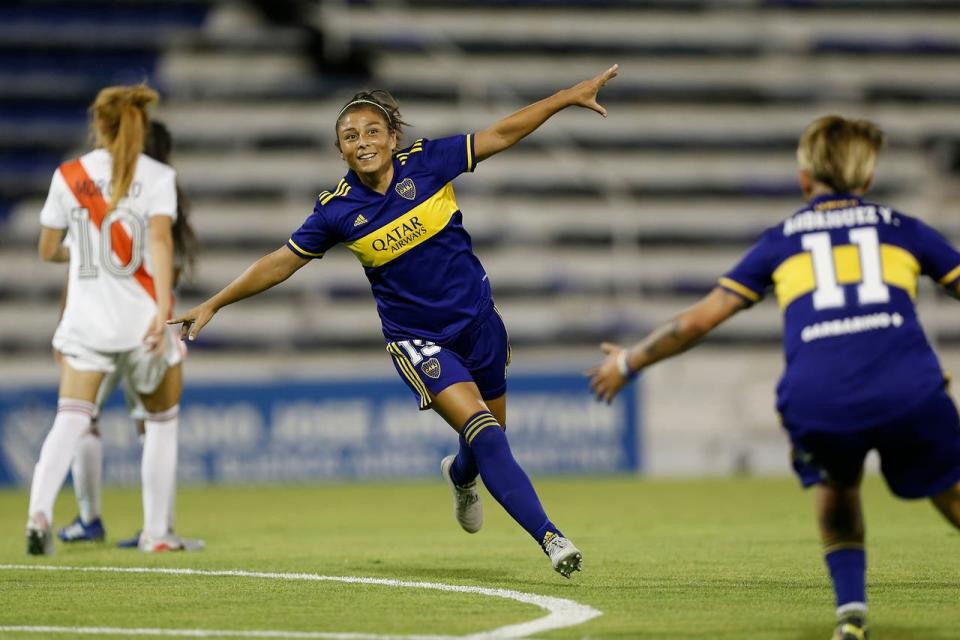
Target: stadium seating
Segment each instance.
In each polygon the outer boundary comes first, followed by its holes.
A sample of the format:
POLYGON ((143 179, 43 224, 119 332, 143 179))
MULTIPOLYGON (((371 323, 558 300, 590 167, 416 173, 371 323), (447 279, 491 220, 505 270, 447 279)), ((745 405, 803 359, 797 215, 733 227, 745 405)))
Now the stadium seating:
MULTIPOLYGON (((4 226, 0 252, 0 351, 46 358, 63 277, 63 267, 36 264, 37 216, 51 173, 61 158, 84 148, 86 106, 102 84, 149 79, 165 96, 158 116, 170 125, 175 139, 174 165, 193 204, 193 219, 205 249, 196 276, 184 285, 180 307, 192 305, 227 282, 258 256, 281 245, 311 210, 315 193, 334 186, 345 168, 333 148, 333 119, 346 98, 362 87, 385 87, 399 96, 411 140, 482 128, 504 114, 618 62, 622 74, 601 92, 610 118, 584 112, 563 113, 511 152, 490 160, 456 183, 459 200, 516 345, 591 345, 606 336, 634 336, 704 294, 761 231, 800 205, 793 152, 799 132, 813 117, 833 111, 875 119, 889 132, 889 146, 879 165, 875 195, 944 229, 960 242, 957 170, 960 142, 960 1, 722 1, 643 2, 572 0, 319 3, 310 20, 332 48, 369 52, 369 68, 320 68, 305 54, 304 31, 267 22, 260 14, 241 4, 182 0, 175 2, 17 2, 0 9, 0 215, 4 226)), ((362 271, 348 252, 339 248, 277 289, 224 316, 205 332, 200 345, 226 353, 253 348, 289 353, 341 345, 371 352, 382 349, 374 307, 362 271)), ((741 344, 774 342, 779 335, 776 304, 766 301, 759 310, 722 327, 716 339, 741 344)), ((960 341, 937 298, 928 295, 923 317, 943 341, 960 341)))

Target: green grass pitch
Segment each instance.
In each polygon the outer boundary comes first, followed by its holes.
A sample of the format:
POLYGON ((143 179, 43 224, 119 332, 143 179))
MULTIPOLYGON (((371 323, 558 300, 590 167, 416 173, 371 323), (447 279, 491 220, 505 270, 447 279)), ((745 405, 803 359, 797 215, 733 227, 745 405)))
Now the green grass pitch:
MULTIPOLYGON (((815 533, 811 493, 801 491, 792 479, 647 480, 619 477, 538 479, 536 483, 549 513, 584 552, 584 570, 568 582, 553 572, 545 556, 484 492, 485 528, 475 536, 461 532, 453 520, 447 487, 441 482, 264 487, 186 487, 178 496, 178 528, 182 534, 207 539, 206 552, 149 555, 98 544, 59 546, 51 559, 24 556, 25 491, 0 491, 0 564, 225 569, 384 578, 499 588, 563 598, 594 607, 604 614, 581 625, 536 634, 539 639, 741 639, 828 640, 832 629, 833 601, 815 533)), ((236 577, 44 571, 0 569, 0 626, 30 626, 299 631, 358 634, 463 636, 540 618, 545 612, 533 605, 479 595, 328 582, 286 581, 236 577)), ((960 536, 925 502, 903 502, 890 497, 879 478, 868 478, 865 487, 872 638, 943 640, 960 637, 960 536)), ((116 540, 138 529, 140 518, 138 490, 109 490, 103 502, 109 539, 116 540)), ((57 520, 66 522, 76 513, 70 489, 64 490, 57 505, 57 520)), ((8 638, 73 637, 68 634, 0 632, 8 638)))

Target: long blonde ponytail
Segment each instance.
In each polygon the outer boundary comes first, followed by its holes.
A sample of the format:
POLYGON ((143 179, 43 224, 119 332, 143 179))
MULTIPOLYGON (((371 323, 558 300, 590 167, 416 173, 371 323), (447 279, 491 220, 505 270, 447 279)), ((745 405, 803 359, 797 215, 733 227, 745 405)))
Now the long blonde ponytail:
POLYGON ((143 83, 138 85, 106 87, 100 91, 90 109, 94 134, 98 145, 103 147, 111 154, 112 168, 109 210, 113 210, 130 188, 136 168, 138 158, 143 149, 148 126, 147 108, 159 100, 158 93, 143 83))

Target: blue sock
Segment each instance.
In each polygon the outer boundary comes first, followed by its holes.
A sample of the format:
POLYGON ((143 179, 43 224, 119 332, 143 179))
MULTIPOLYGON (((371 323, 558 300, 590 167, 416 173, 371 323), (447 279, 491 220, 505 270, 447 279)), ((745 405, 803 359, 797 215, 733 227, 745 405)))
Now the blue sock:
POLYGON ((528 477, 513 457, 505 433, 491 413, 487 411, 480 411, 467 421, 462 431, 462 436, 469 445, 486 488, 513 518, 542 546, 547 533, 563 535, 547 517, 528 477))
POLYGON ((866 600, 865 581, 866 565, 865 550, 860 546, 840 548, 826 553, 825 557, 832 579, 838 609, 847 605, 861 603, 865 606, 866 600))
POLYGON ((464 486, 469 484, 477 478, 479 471, 473 454, 462 433, 459 437, 459 450, 450 469, 451 478, 456 485, 460 486, 464 486))

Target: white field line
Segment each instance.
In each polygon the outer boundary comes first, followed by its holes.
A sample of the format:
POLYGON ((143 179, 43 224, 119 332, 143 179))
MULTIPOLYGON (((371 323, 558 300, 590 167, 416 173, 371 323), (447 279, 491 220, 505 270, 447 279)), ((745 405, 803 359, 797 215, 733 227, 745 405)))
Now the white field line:
POLYGON ((235 570, 215 570, 126 567, 82 567, 20 564, 0 564, 0 570, 68 571, 98 573, 160 574, 182 576, 257 578, 275 580, 333 582, 473 594, 506 599, 537 606, 547 611, 547 615, 528 622, 510 625, 465 636, 395 635, 267 630, 258 631, 226 630, 30 626, 0 626, 0 632, 63 633, 97 635, 155 636, 213 638, 225 637, 313 639, 328 640, 513 640, 556 629, 578 625, 601 615, 601 610, 566 599, 520 592, 511 590, 427 582, 415 582, 390 579, 347 576, 328 576, 305 573, 282 573, 235 570))

